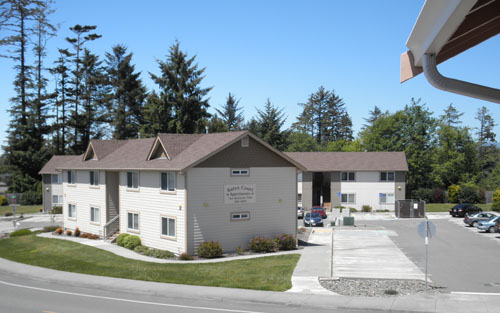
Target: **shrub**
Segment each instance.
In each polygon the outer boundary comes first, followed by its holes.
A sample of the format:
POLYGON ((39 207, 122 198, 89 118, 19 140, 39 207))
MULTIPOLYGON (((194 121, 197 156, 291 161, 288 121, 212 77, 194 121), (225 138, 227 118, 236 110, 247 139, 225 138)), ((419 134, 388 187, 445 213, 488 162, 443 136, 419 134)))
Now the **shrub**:
POLYGON ((497 212, 500 211, 500 189, 497 189, 497 190, 493 192, 492 198, 493 202, 492 206, 492 210, 497 211, 497 212))
POLYGON ((244 251, 242 247, 240 246, 239 245, 236 249, 236 252, 238 255, 242 255, 244 251))
POLYGON ((369 205, 363 205, 362 208, 362 212, 372 212, 372 207, 369 205))
POLYGON ((255 252, 273 252, 277 251, 277 246, 274 240, 265 237, 257 236, 252 239, 250 245, 250 250, 254 251, 255 252))
POLYGON ((87 237, 91 234, 86 233, 82 233, 80 236, 80 238, 89 238, 87 237))
POLYGON ((219 242, 215 241, 204 241, 199 245, 197 250, 198 254, 199 257, 206 258, 215 258, 222 257, 223 253, 223 250, 219 242))
POLYGON ((4 206, 8 205, 8 201, 6 196, 4 195, 0 195, 0 206, 4 206))
POLYGON ((304 227, 300 227, 298 230, 298 233, 301 234, 306 232, 307 230, 308 229, 304 227))
POLYGON ((11 216, 14 214, 11 212, 6 212, 4 215, 7 217, 11 216))
POLYGON ((20 202, 21 205, 32 205, 41 204, 42 202, 42 198, 41 193, 40 193, 33 191, 26 191, 21 195, 20 202))
POLYGON ((72 231, 68 229, 67 231, 66 229, 66 234, 67 236, 71 236, 72 235, 72 231))
POLYGON ((87 234, 87 238, 90 239, 94 239, 92 240, 99 239, 100 239, 100 236, 95 234, 87 234))
POLYGON ((45 226, 42 231, 43 232, 52 232, 56 231, 59 227, 57 226, 45 226))
POLYGON ((81 233, 78 227, 77 227, 74 232, 74 236, 77 237, 79 237, 81 233))
POLYGON ((125 239, 131 235, 127 233, 123 233, 119 235, 116 240, 117 245, 122 246, 122 248, 125 244, 125 239))
POLYGON ((460 189, 458 195, 459 199, 458 199, 460 203, 476 203, 481 202, 481 200, 479 196, 479 191, 478 187, 473 184, 464 184, 460 186, 460 189))
POLYGON ((458 203, 459 201, 460 186, 453 184, 448 187, 448 199, 450 203, 458 203))
POLYGON ((10 237, 15 237, 28 235, 32 233, 33 232, 29 229, 22 229, 15 231, 11 233, 10 232, 10 237))
POLYGON ((150 251, 152 250, 152 255, 154 258, 165 259, 175 258, 175 254, 169 251, 165 250, 155 249, 150 249, 150 251))
POLYGON ((292 235, 286 234, 280 234, 275 237, 274 240, 276 243, 278 250, 283 251, 292 250, 296 249, 296 242, 292 235))
POLYGON ((354 208, 350 208, 350 212, 353 213, 358 212, 358 210, 354 208))
POLYGON ((51 209, 50 213, 53 214, 62 214, 62 206, 55 206, 51 209))
POLYGON ((138 246, 141 245, 141 241, 140 237, 133 235, 129 235, 124 241, 124 247, 128 249, 133 250, 138 246))
POLYGON ((39 212, 42 212, 43 210, 42 206, 39 210, 39 212))
POLYGON ((390 210, 386 209, 377 209, 376 212, 385 213, 386 212, 390 212, 390 210))
POLYGON ((149 248, 145 246, 139 245, 134 248, 134 251, 137 253, 145 254, 149 249, 149 248))
POLYGON ((432 189, 432 202, 435 203, 444 203, 445 201, 445 192, 443 189, 436 187, 432 189))
POLYGON ((63 229, 60 227, 56 229, 56 233, 60 235, 63 233, 63 229))
POLYGON ((414 199, 418 199, 423 200, 428 203, 432 202, 433 194, 432 189, 428 188, 419 188, 415 190, 414 190, 412 194, 412 196, 414 199))
POLYGON ((180 254, 178 258, 180 260, 193 260, 193 257, 189 254, 187 252, 183 252, 185 253, 180 254))

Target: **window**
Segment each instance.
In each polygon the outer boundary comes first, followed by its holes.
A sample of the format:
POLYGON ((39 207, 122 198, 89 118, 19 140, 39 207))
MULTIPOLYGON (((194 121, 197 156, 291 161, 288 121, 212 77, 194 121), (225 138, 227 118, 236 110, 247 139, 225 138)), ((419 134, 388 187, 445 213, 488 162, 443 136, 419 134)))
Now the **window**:
POLYGON ((97 171, 90 171, 90 185, 93 186, 98 186, 99 184, 99 172, 97 171))
POLYGON ((380 181, 394 181, 395 176, 394 172, 380 172, 380 181))
POLYGON ((168 172, 164 173, 161 173, 161 190, 166 191, 175 191, 176 189, 176 173, 174 172, 168 172))
POLYGON ((302 194, 298 194, 298 198, 297 196, 298 201, 302 201, 302 194))
POLYGON ((68 217, 71 218, 76 218, 76 205, 72 204, 68 204, 68 217))
POLYGON ((355 172, 342 172, 342 178, 341 176, 342 181, 355 181, 355 172))
POLYGON ((303 173, 301 172, 299 172, 297 176, 297 178, 298 182, 302 182, 303 178, 303 173))
POLYGON ((128 229, 137 230, 139 230, 139 214, 137 213, 128 213, 128 229))
POLYGON ((232 169, 231 171, 231 175, 234 176, 248 176, 249 174, 249 170, 247 169, 232 169))
POLYGON ((68 184, 74 184, 76 183, 75 176, 75 172, 73 171, 69 171, 68 170, 67 175, 68 184))
POLYGON ((249 137, 247 136, 241 139, 241 146, 244 147, 249 147, 249 137))
POLYGON ((132 189, 138 189, 139 185, 139 173, 137 172, 127 172, 127 188, 132 189))
POLYGON ((161 224, 162 230, 161 228, 161 233, 163 236, 172 237, 176 238, 176 220, 173 218, 163 217, 161 218, 162 222, 162 226, 161 224))
POLYGON ((60 184, 61 182, 61 176, 58 174, 52 174, 52 183, 55 184, 60 184))
POLYGON ((355 194, 353 193, 342 193, 341 196, 341 203, 355 203, 355 194))
POLYGON ((52 204, 61 204, 63 201, 63 199, 61 195, 52 195, 52 204))
POLYGON ((239 213, 231 213, 231 220, 249 220, 250 216, 251 215, 247 212, 241 212, 239 213))
POLYGON ((99 223, 100 216, 99 213, 99 208, 95 207, 91 207, 90 210, 90 221, 95 223, 99 223))
POLYGON ((392 193, 381 193, 380 196, 380 203, 392 204, 395 203, 394 194, 392 193))

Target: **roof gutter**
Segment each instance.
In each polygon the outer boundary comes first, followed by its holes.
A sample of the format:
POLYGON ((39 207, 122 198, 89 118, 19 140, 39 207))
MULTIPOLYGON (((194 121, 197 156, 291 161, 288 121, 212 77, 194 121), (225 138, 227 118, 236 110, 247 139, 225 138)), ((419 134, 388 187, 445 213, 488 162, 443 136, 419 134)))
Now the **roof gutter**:
POLYGON ((496 103, 500 103, 500 90, 493 88, 472 83, 446 77, 440 74, 437 68, 436 55, 433 53, 426 53, 422 59, 423 70, 426 78, 431 85, 438 89, 458 94, 492 102, 496 103))

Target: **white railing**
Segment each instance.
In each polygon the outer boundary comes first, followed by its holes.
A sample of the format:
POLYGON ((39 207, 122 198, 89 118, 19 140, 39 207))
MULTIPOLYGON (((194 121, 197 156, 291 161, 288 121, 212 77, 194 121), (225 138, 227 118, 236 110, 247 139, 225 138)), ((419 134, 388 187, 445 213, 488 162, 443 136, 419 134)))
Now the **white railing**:
POLYGON ((103 226, 103 231, 104 239, 106 239, 111 236, 118 231, 119 227, 119 215, 117 215, 108 222, 103 226))

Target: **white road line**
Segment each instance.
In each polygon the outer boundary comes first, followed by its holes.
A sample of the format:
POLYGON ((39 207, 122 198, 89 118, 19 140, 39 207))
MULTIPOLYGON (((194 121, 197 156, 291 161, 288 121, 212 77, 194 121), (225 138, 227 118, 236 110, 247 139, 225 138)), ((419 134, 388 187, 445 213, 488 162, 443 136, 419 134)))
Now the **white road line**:
POLYGON ((77 296, 82 297, 102 299, 107 300, 127 302, 132 303, 152 305, 168 307, 172 307, 181 308, 202 310, 213 311, 225 312, 242 313, 264 313, 264 312, 227 309, 216 308, 181 305, 162 303, 143 301, 127 299, 110 297, 92 295, 61 291, 42 288, 30 286, 16 284, 0 281, 0 283, 6 285, 15 287, 35 290, 48 292, 69 295, 77 296))
POLYGON ((489 293, 473 292, 451 292, 451 294, 455 294, 468 295, 478 295, 495 296, 500 296, 500 293, 489 293))

